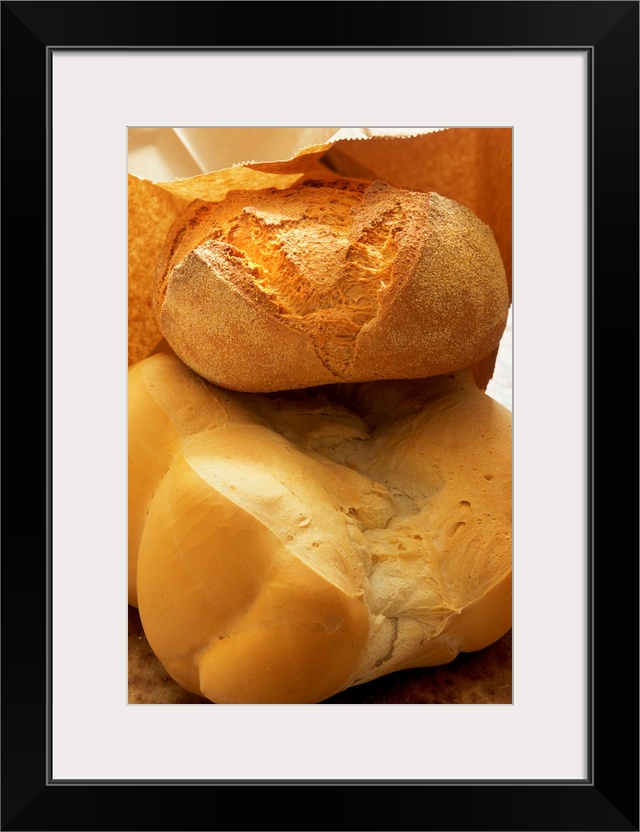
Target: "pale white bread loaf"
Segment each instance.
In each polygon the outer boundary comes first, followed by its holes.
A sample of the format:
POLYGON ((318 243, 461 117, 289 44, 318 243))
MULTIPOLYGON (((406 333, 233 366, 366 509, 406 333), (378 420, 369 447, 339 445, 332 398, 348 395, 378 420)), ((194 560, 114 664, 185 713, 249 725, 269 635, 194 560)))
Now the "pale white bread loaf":
POLYGON ((220 703, 308 703, 321 701, 342 690, 399 669, 448 663, 461 651, 479 650, 501 637, 511 626, 511 413, 475 387, 469 370, 424 380, 331 385, 317 390, 265 395, 237 393, 207 384, 173 356, 155 355, 130 368, 129 450, 130 600, 138 604, 146 638, 169 675, 189 691, 220 703))
MULTIPOLYGON (((482 650, 460 654, 455 661, 443 665, 408 669, 384 675, 364 684, 351 686, 322 702, 326 704, 512 704, 512 633, 510 629, 502 638, 482 650)), ((196 694, 189 692, 171 678, 150 648, 142 627, 138 610, 128 606, 128 651, 129 657, 128 704, 216 704, 196 694)))
POLYGON ((421 193, 361 179, 311 180, 291 188, 232 192, 220 203, 194 201, 173 224, 157 261, 156 308, 162 334, 178 356, 199 375, 226 388, 243 391, 266 392, 340 382, 417 378, 441 374, 477 364, 495 351, 505 327, 509 304, 507 278, 492 231, 464 206, 434 193, 421 193))

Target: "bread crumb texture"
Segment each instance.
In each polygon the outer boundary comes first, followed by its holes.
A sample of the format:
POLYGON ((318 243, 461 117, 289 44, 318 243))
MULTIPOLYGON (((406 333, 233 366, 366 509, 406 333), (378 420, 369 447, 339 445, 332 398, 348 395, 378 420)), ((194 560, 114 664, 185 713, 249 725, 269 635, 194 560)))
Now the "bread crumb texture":
POLYGON ((146 638, 168 675, 193 694, 219 703, 320 702, 346 689, 401 669, 447 664, 462 651, 481 650, 501 638, 511 627, 511 413, 475 387, 469 370, 424 380, 339 384, 269 395, 237 393, 204 382, 172 355, 152 355, 129 370, 129 514, 130 602, 138 606, 146 638))
POLYGON ((174 224, 167 237, 158 263, 156 301, 161 332, 180 358, 204 378, 232 389, 265 392, 336 382, 422 377, 460 369, 484 358, 496 347, 505 325, 509 301, 505 271, 491 230, 463 206, 434 194, 422 194, 363 179, 311 180, 291 188, 232 192, 220 203, 193 202, 174 224))

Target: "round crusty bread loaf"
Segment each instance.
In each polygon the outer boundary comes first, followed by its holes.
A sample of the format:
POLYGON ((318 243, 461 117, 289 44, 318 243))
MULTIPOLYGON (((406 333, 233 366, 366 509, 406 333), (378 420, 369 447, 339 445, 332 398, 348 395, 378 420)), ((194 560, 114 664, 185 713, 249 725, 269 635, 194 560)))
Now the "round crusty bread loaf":
POLYGON ((156 284, 156 308, 162 334, 178 356, 199 375, 226 388, 242 391, 265 392, 342 382, 420 378, 457 370, 485 359, 497 346, 506 324, 509 300, 505 271, 492 231, 464 206, 436 194, 397 189, 385 183, 350 179, 309 181, 292 188, 232 192, 220 203, 194 201, 172 226, 159 257, 156 284))
POLYGON ((130 601, 137 604, 148 642, 170 676, 191 692, 221 703, 317 703, 344 689, 400 669, 448 663, 461 651, 479 650, 501 637, 511 626, 511 413, 475 387, 469 370, 424 380, 339 385, 272 396, 236 393, 207 384, 173 356, 155 355, 130 368, 129 380, 130 601))

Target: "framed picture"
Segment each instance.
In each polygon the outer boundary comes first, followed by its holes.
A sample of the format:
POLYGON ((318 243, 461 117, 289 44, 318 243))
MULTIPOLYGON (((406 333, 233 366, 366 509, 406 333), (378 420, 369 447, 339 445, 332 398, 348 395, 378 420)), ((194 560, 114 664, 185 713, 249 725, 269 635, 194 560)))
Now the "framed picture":
MULTIPOLYGON (((15 494, 42 508, 43 534, 14 507, 8 527, 22 555, 3 557, 5 610, 2 829, 299 829, 632 830, 638 828, 637 667, 637 557, 620 510, 622 439, 637 435, 638 3, 388 3, 325 5, 202 3, 3 3, 2 10, 6 291, 33 285, 10 310, 39 304, 37 331, 44 333, 46 432, 39 425, 32 463, 17 466, 15 494), (126 156, 129 125, 196 124, 207 126, 412 124, 506 126, 514 130, 514 693, 512 705, 278 707, 128 708, 122 587, 126 493, 126 381, 123 377, 126 321, 126 156), (296 43, 284 44, 283 16, 295 17, 296 43), (219 22, 239 14, 244 31, 219 22), (44 460, 44 485, 31 473, 44 460), (21 280, 12 281, 18 254, 21 280)), ((30 388, 20 359, 11 363, 21 393, 30 388)), ((10 430, 23 437, 26 427, 8 407, 10 430)))

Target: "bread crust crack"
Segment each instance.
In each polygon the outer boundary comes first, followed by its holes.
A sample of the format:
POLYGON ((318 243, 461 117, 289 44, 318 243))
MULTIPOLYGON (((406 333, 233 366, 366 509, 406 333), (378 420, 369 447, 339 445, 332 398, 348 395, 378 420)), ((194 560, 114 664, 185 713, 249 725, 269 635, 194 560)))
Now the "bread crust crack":
POLYGON ((293 188, 230 192, 221 203, 193 202, 171 228, 159 259, 156 280, 156 310, 163 335, 179 357, 203 378, 235 390, 267 392, 331 383, 431 376, 473 365, 495 350, 506 324, 509 299, 505 272, 492 231, 464 207, 437 195, 398 189, 384 183, 344 179, 303 182, 293 188))

